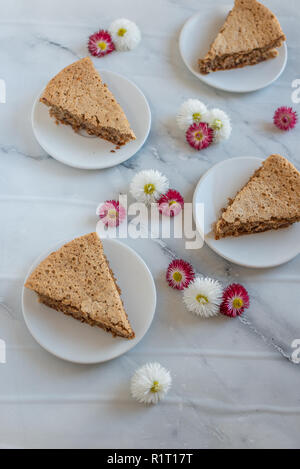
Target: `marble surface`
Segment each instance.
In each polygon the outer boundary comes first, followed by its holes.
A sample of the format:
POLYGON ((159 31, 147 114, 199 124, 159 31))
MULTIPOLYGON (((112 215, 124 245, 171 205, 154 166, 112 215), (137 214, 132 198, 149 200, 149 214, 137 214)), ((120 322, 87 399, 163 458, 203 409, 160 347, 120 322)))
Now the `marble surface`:
POLYGON ((206 247, 196 251, 185 251, 183 240, 168 240, 164 243, 151 240, 126 241, 140 253, 151 269, 157 286, 158 300, 156 315, 151 329, 139 345, 121 358, 96 366, 79 366, 61 361, 39 347, 25 327, 21 310, 21 290, 24 277, 34 259, 59 241, 95 229, 95 208, 98 202, 127 191, 129 182, 137 170, 155 168, 168 175, 172 186, 181 191, 187 201, 191 201, 195 186, 202 174, 214 164, 226 158, 247 155, 264 157, 273 152, 280 152, 300 167, 298 148, 299 129, 287 134, 276 132, 271 124, 274 109, 280 105, 291 105, 292 81, 297 78, 299 59, 299 8, 296 0, 283 3, 279 0, 265 1, 279 17, 288 38, 289 62, 281 78, 273 85, 256 93, 237 95, 221 92, 205 86, 185 68, 178 51, 179 32, 186 19, 196 12, 212 7, 211 0, 155 0, 65 1, 11 0, 1 7, 0 32, 0 78, 5 80, 7 91, 6 104, 0 104, 0 337, 7 343, 7 364, 0 364, 0 447, 197 448, 299 448, 300 399, 299 394, 299 367, 291 362, 291 341, 300 337, 299 282, 300 256, 282 267, 261 271, 240 268, 223 260, 206 247), (129 53, 115 53, 95 62, 97 67, 118 72, 131 79, 143 90, 150 103, 153 121, 149 138, 138 154, 120 166, 105 171, 83 171, 64 166, 47 155, 36 142, 31 129, 30 114, 34 99, 49 78, 66 65, 86 55, 86 38, 100 26, 107 27, 115 17, 126 17, 136 21, 144 34, 141 46, 129 53), (251 294, 252 306, 241 320, 214 319, 201 321, 188 313, 182 304, 180 294, 168 288, 164 279, 165 270, 172 256, 179 256, 191 261, 198 272, 215 277, 226 283, 238 281, 246 285, 251 294), (174 122, 174 115, 181 102, 188 97, 199 97, 212 106, 224 108, 233 120, 233 133, 230 142, 196 153, 183 142, 174 122), (172 371, 173 386, 166 400, 156 407, 145 408, 132 401, 129 394, 129 380, 136 367, 155 359, 172 371))

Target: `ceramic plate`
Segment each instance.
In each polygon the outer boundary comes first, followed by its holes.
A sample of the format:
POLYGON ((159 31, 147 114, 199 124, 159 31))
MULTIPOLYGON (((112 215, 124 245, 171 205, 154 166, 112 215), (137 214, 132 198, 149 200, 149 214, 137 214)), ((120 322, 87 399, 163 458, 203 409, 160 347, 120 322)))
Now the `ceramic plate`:
MULTIPOLYGON (((115 240, 103 239, 104 250, 121 289, 125 308, 136 336, 132 341, 114 336, 97 327, 92 327, 54 310, 38 302, 36 294, 27 288, 23 288, 22 298, 23 315, 28 328, 38 343, 49 352, 58 357, 71 362, 89 364, 103 362, 119 356, 131 349, 143 338, 150 326, 155 312, 156 302, 156 288, 151 274, 145 263, 137 253, 127 246, 115 240)), ((52 248, 37 260, 31 268, 28 274, 49 254, 60 247, 64 242, 52 248)))
POLYGON ((210 45, 216 36, 223 24, 229 11, 233 8, 231 4, 226 7, 216 5, 216 2, 212 2, 213 6, 209 11, 201 12, 193 16, 186 22, 181 31, 179 42, 180 52, 184 62, 191 72, 204 82, 212 87, 231 92, 248 92, 257 90, 266 87, 275 81, 281 74, 286 66, 287 58, 287 51, 286 42, 279 50, 279 55, 274 59, 269 60, 256 65, 233 70, 214 72, 207 75, 200 74, 198 68, 198 59, 205 56, 209 49, 210 45))
POLYGON ((136 140, 128 143, 117 150, 115 149, 116 145, 94 136, 90 136, 84 132, 75 133, 71 127, 67 125, 56 125, 55 120, 49 116, 49 108, 43 104, 39 102, 40 94, 34 104, 32 112, 32 125, 35 137, 44 150, 55 159, 67 165, 82 169, 101 169, 111 167, 119 164, 127 160, 135 154, 141 148, 148 136, 151 124, 151 112, 146 98, 142 92, 136 85, 126 78, 116 73, 105 70, 100 70, 101 77, 122 107, 136 136, 136 140), (115 150, 114 154, 111 150, 115 150))
POLYGON ((232 262, 246 267, 261 268, 273 267, 289 261, 300 253, 300 223, 296 223, 288 228, 234 238, 233 237, 215 240, 212 230, 212 225, 219 217, 221 209, 227 205, 229 198, 233 198, 260 165, 263 160, 252 157, 242 157, 226 160, 212 167, 200 180, 195 191, 193 201, 194 218, 200 233, 204 233, 205 242, 219 255, 232 262), (196 204, 204 203, 204 220, 197 215, 196 204))

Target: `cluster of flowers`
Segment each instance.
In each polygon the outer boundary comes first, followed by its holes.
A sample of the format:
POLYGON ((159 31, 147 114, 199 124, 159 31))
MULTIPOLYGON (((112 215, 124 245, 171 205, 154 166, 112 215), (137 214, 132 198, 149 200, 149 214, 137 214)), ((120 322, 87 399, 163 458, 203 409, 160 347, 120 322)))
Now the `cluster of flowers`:
POLYGON ((141 32, 137 25, 133 22, 127 19, 118 19, 113 21, 107 30, 102 29, 90 36, 88 43, 88 49, 92 56, 102 57, 116 50, 119 51, 126 51, 134 49, 139 43, 141 39, 141 32))
MULTIPOLYGON (((130 193, 137 201, 149 205, 156 202, 158 205, 158 209, 161 214, 166 216, 173 217, 179 214, 184 205, 184 199, 178 191, 173 189, 169 189, 169 182, 167 178, 158 171, 152 169, 141 171, 135 175, 130 184, 130 193)), ((105 225, 106 226, 115 227, 122 223, 126 217, 126 212, 124 207, 117 200, 107 200, 106 202, 98 206, 96 213, 105 225)))
MULTIPOLYGON (((215 316, 220 313, 229 317, 235 317, 239 316, 249 307, 250 303, 248 292, 241 284, 232 284, 223 290, 220 282, 210 278, 204 278, 196 277, 192 266, 187 262, 183 260, 175 260, 170 263, 167 271, 166 278, 170 286, 179 290, 183 290, 183 300, 188 310, 199 316, 207 318, 215 316)), ((147 404, 155 404, 166 395, 172 383, 170 372, 163 367, 158 363, 148 363, 137 370, 131 380, 131 393, 133 398, 142 403, 147 404)))
POLYGON ((245 288, 239 284, 230 284, 224 291, 221 283, 216 280, 210 278, 196 277, 192 266, 186 261, 180 259, 174 260, 169 264, 166 275, 166 279, 169 285, 174 289, 183 290, 183 301, 189 311, 201 317, 208 318, 215 316, 220 313, 229 317, 235 317, 239 316, 248 308, 250 303, 249 296, 245 288))
POLYGON ((201 150, 206 148, 213 143, 217 143, 223 140, 227 140, 230 136, 232 129, 229 117, 224 111, 217 109, 208 110, 205 104, 197 99, 189 99, 181 105, 176 118, 179 128, 185 132, 187 142, 196 150, 201 150))

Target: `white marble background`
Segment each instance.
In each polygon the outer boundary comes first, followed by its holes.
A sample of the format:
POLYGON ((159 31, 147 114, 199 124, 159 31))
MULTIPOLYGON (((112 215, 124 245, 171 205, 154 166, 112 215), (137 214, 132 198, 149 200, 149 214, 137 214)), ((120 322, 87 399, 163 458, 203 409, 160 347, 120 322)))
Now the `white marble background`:
MULTIPOLYGON (((99 366, 78 366, 60 361, 39 347, 26 328, 22 317, 20 296, 23 279, 32 261, 50 246, 61 240, 95 229, 95 208, 98 201, 118 197, 119 192, 126 192, 132 176, 140 169, 157 168, 168 176, 172 186, 181 191, 187 201, 191 201, 195 185, 204 171, 222 159, 244 155, 264 157, 273 152, 280 152, 300 167, 298 152, 299 127, 289 135, 276 132, 271 123, 274 109, 280 105, 291 105, 291 81, 299 76, 299 6, 296 0, 285 2, 274 0, 265 1, 279 17, 288 38, 289 58, 287 68, 277 83, 264 90, 252 94, 236 95, 217 91, 204 85, 185 68, 178 53, 178 34, 185 20, 195 12, 213 7, 210 0, 60 0, 11 0, 1 4, 0 31, 0 76, 7 84, 7 104, 0 104, 0 334, 7 344, 7 365, 0 364, 0 447, 192 448, 299 448, 300 399, 299 394, 299 367, 290 362, 292 340, 300 337, 299 296, 299 257, 288 264, 272 270, 259 271, 243 269, 224 261, 206 247, 197 252, 185 252, 183 241, 167 242, 176 254, 190 260, 198 271, 226 282, 239 281, 248 287, 253 303, 242 321, 222 318, 202 322, 185 311, 180 294, 167 287, 164 277, 170 256, 152 240, 129 241, 148 263, 154 276, 158 293, 157 311, 152 327, 142 342, 125 356, 99 366), (88 36, 100 27, 107 27, 115 17, 126 17, 137 22, 144 35, 139 48, 129 53, 116 53, 95 61, 97 67, 119 72, 137 83, 147 96, 154 120, 148 141, 137 155, 122 165, 105 171, 81 171, 64 166, 45 154, 34 139, 30 122, 30 113, 34 98, 51 76, 66 65, 87 54, 85 46, 88 36), (233 120, 233 133, 230 142, 196 154, 182 140, 174 122, 174 115, 181 102, 188 97, 199 97, 212 106, 224 108, 233 120), (129 394, 129 379, 137 366, 156 359, 171 370, 174 384, 167 399, 155 407, 145 408, 132 401, 129 394)), ((231 5, 230 0, 217 2, 231 5)))

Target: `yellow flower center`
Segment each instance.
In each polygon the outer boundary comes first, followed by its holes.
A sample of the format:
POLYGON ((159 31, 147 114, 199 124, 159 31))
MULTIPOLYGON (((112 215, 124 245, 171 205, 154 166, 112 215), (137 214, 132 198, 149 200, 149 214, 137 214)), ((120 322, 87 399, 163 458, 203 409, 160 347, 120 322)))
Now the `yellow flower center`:
POLYGON ((232 303, 234 309, 240 309, 244 304, 243 300, 240 298, 235 298, 232 303))
POLYGON ((155 190, 155 188, 154 184, 150 183, 149 183, 145 185, 144 188, 144 192, 147 194, 152 194, 155 190))
POLYGON ((170 201, 169 202, 169 206, 171 206, 177 202, 173 200, 172 200, 170 201))
POLYGON ((102 41, 101 40, 98 44, 98 46, 102 51, 106 50, 107 46, 106 42, 102 41))
POLYGON ((158 381, 153 381, 153 384, 150 390, 152 393, 156 393, 160 391, 161 387, 158 381))
POLYGON ((193 113, 193 121, 196 122, 200 122, 202 117, 201 113, 197 112, 199 113, 193 113))
POLYGON ((182 279, 182 274, 179 272, 174 272, 173 277, 173 278, 176 282, 180 282, 182 279))
POLYGON ((112 209, 108 211, 108 217, 112 219, 116 218, 117 213, 116 210, 112 209))
POLYGON ((215 119, 213 122, 212 126, 214 130, 220 130, 223 126, 222 121, 219 119, 215 119))
POLYGON ((209 301, 207 296, 200 294, 199 293, 196 297, 196 300, 201 304, 207 304, 209 301))
POLYGON ((118 36, 122 37, 126 34, 127 30, 124 28, 120 28, 117 33, 118 35, 118 36))
POLYGON ((203 135, 202 132, 199 131, 195 133, 195 138, 196 140, 201 141, 203 139, 203 135))

